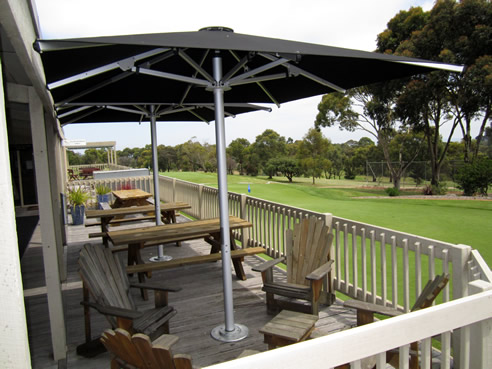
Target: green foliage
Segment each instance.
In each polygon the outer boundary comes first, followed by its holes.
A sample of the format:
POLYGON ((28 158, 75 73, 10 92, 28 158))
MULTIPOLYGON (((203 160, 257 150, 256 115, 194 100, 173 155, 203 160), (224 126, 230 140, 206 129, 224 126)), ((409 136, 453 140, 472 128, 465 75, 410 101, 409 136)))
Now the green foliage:
POLYGON ((99 195, 104 195, 111 192, 111 188, 105 185, 100 184, 95 187, 96 194, 99 195))
POLYGON ((67 196, 68 200, 71 205, 76 206, 85 205, 86 203, 90 198, 90 193, 85 190, 81 187, 79 187, 69 191, 67 196))
POLYGON ((316 177, 320 177, 322 173, 330 167, 332 163, 326 158, 331 144, 329 140, 325 138, 321 132, 314 128, 311 128, 300 143, 298 155, 300 166, 304 173, 312 178, 314 185, 316 177))
POLYGON ((440 182, 440 183, 436 185, 434 184, 430 184, 425 186, 422 192, 423 194, 427 196, 438 195, 445 195, 447 192, 447 188, 446 183, 442 182, 440 182))
POLYGON ((458 172, 455 179, 459 188, 463 189, 465 196, 472 196, 478 193, 485 196, 487 195, 488 189, 492 182, 492 159, 484 158, 479 158, 474 162, 465 164, 458 172))
POLYGON ((393 197, 398 196, 400 195, 400 191, 396 188, 392 187, 388 188, 386 188, 385 191, 386 192, 388 196, 393 197))

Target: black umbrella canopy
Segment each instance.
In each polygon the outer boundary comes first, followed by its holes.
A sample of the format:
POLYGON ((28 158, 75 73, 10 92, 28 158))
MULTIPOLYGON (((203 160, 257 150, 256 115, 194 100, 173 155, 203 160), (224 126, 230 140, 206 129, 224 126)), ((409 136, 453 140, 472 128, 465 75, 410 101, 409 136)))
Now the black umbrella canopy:
POLYGON ((398 78, 437 69, 460 71, 460 67, 397 56, 277 39, 239 34, 221 26, 193 32, 130 35, 58 40, 37 40, 35 48, 41 55, 49 88, 58 108, 84 104, 132 105, 153 104, 173 104, 177 109, 192 104, 213 103, 213 94, 209 93, 214 86, 212 59, 218 52, 221 56, 224 76, 220 82, 225 86, 225 103, 273 103, 278 105, 285 102, 391 79, 398 78))

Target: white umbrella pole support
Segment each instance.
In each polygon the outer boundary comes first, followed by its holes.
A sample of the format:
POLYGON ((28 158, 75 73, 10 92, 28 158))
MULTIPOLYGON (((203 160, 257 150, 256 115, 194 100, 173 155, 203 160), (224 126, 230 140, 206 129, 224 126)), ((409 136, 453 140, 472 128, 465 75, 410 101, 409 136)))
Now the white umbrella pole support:
POLYGON ((248 328, 243 325, 234 323, 233 296, 231 266, 230 239, 230 232, 228 202, 227 173, 226 167, 225 138, 224 105, 224 88, 221 84, 222 74, 222 59, 218 53, 213 57, 213 71, 216 84, 213 89, 215 106, 216 144, 218 171, 218 188, 220 220, 222 270, 224 297, 225 324, 217 326, 211 331, 211 335, 214 339, 225 342, 233 342, 241 340, 248 336, 248 328))
MULTIPOLYGON (((157 132, 155 111, 155 107, 151 104, 150 109, 151 140, 152 152, 153 180, 154 186, 154 199, 155 209, 156 225, 162 225, 160 203, 159 180, 158 156, 157 153, 157 132)), ((164 255, 163 245, 158 245, 158 255, 149 259, 149 260, 153 262, 162 261, 167 261, 172 260, 172 257, 168 255, 164 255)))

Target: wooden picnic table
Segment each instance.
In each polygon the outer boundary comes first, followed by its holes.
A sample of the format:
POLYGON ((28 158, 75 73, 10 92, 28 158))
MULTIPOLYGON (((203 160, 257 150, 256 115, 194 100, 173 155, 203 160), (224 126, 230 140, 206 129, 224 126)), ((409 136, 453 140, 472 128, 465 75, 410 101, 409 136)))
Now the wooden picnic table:
POLYGON ((138 206, 142 206, 149 205, 148 199, 153 195, 147 192, 140 189, 131 189, 129 190, 116 190, 112 192, 116 199, 113 205, 114 208, 125 207, 138 206))
MULTIPOLYGON (((116 224, 124 223, 127 221, 134 221, 155 219, 155 215, 153 216, 120 219, 123 217, 130 215, 145 214, 153 212, 155 209, 154 205, 146 205, 144 206, 122 207, 118 208, 99 210, 86 210, 86 216, 88 219, 95 218, 100 218, 101 234, 99 234, 103 239, 104 246, 108 247, 108 238, 107 234, 112 221, 116 224)), ((176 211, 187 209, 192 207, 187 203, 183 202, 174 202, 172 203, 165 203, 161 204, 161 213, 165 223, 176 223, 176 211)), ((90 223, 85 226, 92 226, 90 223)), ((98 225, 100 223, 94 223, 94 225, 98 225)))
MULTIPOLYGON (((210 219, 141 228, 127 229, 126 230, 110 231, 106 234, 115 246, 122 245, 128 245, 128 266, 144 264, 140 254, 140 249, 148 245, 155 245, 157 241, 160 244, 172 242, 179 240, 189 240, 203 237, 211 246, 211 250, 210 254, 218 254, 221 250, 221 227, 219 218, 210 219)), ((252 223, 231 215, 229 219, 230 225, 231 239, 230 246, 231 252, 237 249, 232 230, 252 227, 252 223)), ((246 275, 243 268, 241 258, 233 258, 233 263, 237 277, 242 280, 246 280, 246 275)), ((145 272, 138 272, 140 282, 145 280, 145 272)), ((148 276, 150 270, 146 267, 148 276)), ((164 264, 168 262, 160 262, 164 264)))

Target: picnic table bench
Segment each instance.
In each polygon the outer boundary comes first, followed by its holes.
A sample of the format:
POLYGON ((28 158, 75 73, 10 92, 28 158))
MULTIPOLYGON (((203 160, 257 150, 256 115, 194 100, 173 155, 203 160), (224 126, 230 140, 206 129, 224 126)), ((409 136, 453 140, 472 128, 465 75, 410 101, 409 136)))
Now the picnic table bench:
MULTIPOLYGON (((100 222, 86 223, 86 227, 101 225, 101 232, 97 233, 89 234, 89 238, 98 237, 103 237, 103 244, 108 248, 108 238, 107 233, 109 230, 109 225, 113 225, 145 220, 151 220, 155 219, 155 215, 148 215, 130 218, 124 218, 125 216, 152 213, 156 208, 152 205, 146 205, 144 206, 123 207, 110 209, 92 210, 87 210, 86 215, 87 219, 100 218, 100 222)), ((161 213, 164 223, 176 223, 176 211, 182 210, 192 207, 185 202, 161 203, 161 213)))
MULTIPOLYGON (((128 262, 127 273, 138 273, 139 279, 142 283, 145 279, 145 275, 150 276, 151 271, 171 267, 188 264, 195 264, 200 262, 215 261, 220 259, 221 243, 221 227, 219 218, 208 219, 189 222, 114 231, 107 232, 108 237, 115 246, 114 251, 118 251, 117 247, 124 245, 128 247, 128 262), (211 255, 203 255, 196 258, 187 258, 188 260, 179 259, 148 264, 144 264, 139 251, 144 247, 159 244, 173 242, 177 240, 189 240, 203 237, 211 246, 211 255)), ((251 227, 252 223, 237 217, 231 216, 229 219, 230 224, 231 240, 230 244, 231 254, 236 275, 240 280, 246 280, 246 276, 242 264, 242 259, 251 253, 261 253, 265 250, 261 248, 248 248, 238 249, 232 234, 232 230, 251 227)))

